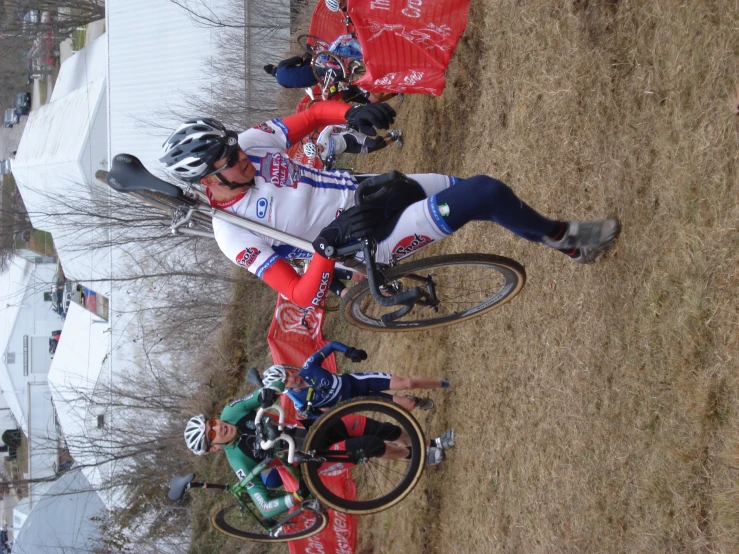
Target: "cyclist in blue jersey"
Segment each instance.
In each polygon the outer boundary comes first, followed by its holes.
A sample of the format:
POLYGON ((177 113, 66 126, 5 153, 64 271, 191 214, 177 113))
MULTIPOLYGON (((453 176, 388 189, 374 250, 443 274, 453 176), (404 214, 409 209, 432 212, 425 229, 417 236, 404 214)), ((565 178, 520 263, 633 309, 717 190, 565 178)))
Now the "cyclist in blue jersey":
POLYGON ((299 372, 291 371, 283 365, 273 365, 265 371, 262 382, 265 387, 284 391, 302 415, 310 416, 321 415, 310 410, 331 407, 344 400, 361 396, 378 396, 389 399, 409 410, 416 408, 429 410, 435 406, 432 399, 387 394, 383 391, 419 389, 449 389, 450 381, 419 377, 406 378, 378 372, 345 374, 338 375, 325 370, 321 364, 330 355, 335 352, 342 353, 353 362, 358 363, 366 359, 367 355, 364 350, 352 348, 342 343, 334 341, 326 345, 306 360, 299 372))

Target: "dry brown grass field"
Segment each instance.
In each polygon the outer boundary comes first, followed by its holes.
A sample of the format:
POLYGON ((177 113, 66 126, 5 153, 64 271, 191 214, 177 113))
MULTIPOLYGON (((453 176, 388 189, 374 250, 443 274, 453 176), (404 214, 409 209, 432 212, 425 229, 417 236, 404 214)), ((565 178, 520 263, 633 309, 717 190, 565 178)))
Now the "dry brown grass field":
POLYGON ((451 392, 431 392, 438 409, 419 416, 431 436, 453 426, 458 442, 442 466, 428 469, 416 491, 399 507, 361 520, 360 553, 400 553, 739 552, 739 381, 736 374, 739 349, 739 187, 737 181, 737 118, 729 101, 739 79, 739 2, 698 0, 473 0, 467 31, 454 56, 444 94, 438 98, 409 96, 399 108, 399 127, 405 131, 406 146, 356 160, 361 170, 441 171, 462 176, 486 173, 506 181, 523 199, 550 217, 583 219, 618 216, 624 228, 615 248, 594 266, 577 266, 558 253, 518 238, 492 224, 475 223, 427 252, 489 252, 512 257, 525 265, 529 281, 520 295, 505 307, 468 323, 422 333, 380 334, 346 327, 337 316, 329 317, 325 335, 366 349, 371 357, 360 368, 409 375, 446 376, 454 381, 451 392))

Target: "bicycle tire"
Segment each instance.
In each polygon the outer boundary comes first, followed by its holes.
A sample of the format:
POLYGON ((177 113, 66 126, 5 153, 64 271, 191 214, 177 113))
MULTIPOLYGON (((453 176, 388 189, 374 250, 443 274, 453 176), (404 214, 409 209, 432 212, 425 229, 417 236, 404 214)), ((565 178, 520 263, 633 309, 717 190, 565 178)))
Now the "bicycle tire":
MULTIPOLYGON (((311 62, 311 67, 318 83, 320 83, 324 80, 324 76, 319 73, 319 69, 327 69, 317 63, 318 58, 322 56, 328 57, 334 65, 337 65, 341 70, 341 76, 337 76, 334 80, 334 82, 344 81, 347 80, 349 74, 345 65, 341 58, 333 53, 326 50, 316 52, 311 62)), ((319 63, 325 64, 327 62, 323 61, 319 63)))
MULTIPOLYGON (((227 521, 232 511, 243 509, 236 501, 221 508, 211 516, 210 522, 214 529, 221 533, 237 539, 266 543, 274 543, 291 541, 310 537, 322 531, 328 523, 328 517, 325 512, 311 509, 307 509, 303 512, 315 517, 314 521, 308 527, 295 532, 289 532, 275 536, 271 536, 264 531, 260 533, 239 528, 227 521)), ((243 518, 244 525, 252 524, 254 528, 259 528, 250 515, 243 518)))
MULTIPOLYGON (((191 206, 177 198, 171 197, 157 191, 143 190, 137 190, 129 193, 133 196, 149 205, 154 207, 160 210, 171 214, 173 210, 180 209, 187 209, 191 206)), ((194 213, 192 219, 199 225, 208 231, 213 232, 212 221, 208 216, 198 213, 194 213)))
POLYGON ((309 34, 300 34, 296 40, 301 50, 300 51, 314 53, 323 50, 327 50, 331 43, 318 36, 309 34), (308 42, 312 40, 312 44, 308 42))
POLYGON ((330 454, 328 433, 342 418, 355 415, 371 415, 374 420, 398 425, 407 435, 411 453, 410 459, 386 460, 371 458, 365 462, 351 466, 352 480, 357 486, 357 498, 353 499, 340 496, 334 487, 335 482, 325 482, 321 479, 333 474, 335 463, 302 463, 301 470, 306 484, 317 500, 322 504, 340 512, 359 515, 375 513, 394 506, 408 496, 418 482, 425 466, 426 454, 426 442, 423 432, 415 418, 401 406, 379 397, 361 397, 342 402, 322 415, 310 428, 304 443, 304 450, 330 454), (372 485, 381 488, 378 478, 390 481, 387 475, 399 481, 390 490, 370 499, 372 485))
MULTIPOLYGON (((436 311, 432 313, 429 307, 415 306, 409 314, 395 321, 383 322, 380 316, 397 310, 398 306, 383 309, 373 300, 367 282, 360 283, 351 288, 343 298, 341 312, 348 322, 360 328, 388 332, 405 332, 446 326, 482 315, 508 302, 521 291, 526 281, 526 274, 522 265, 512 259, 490 254, 452 254, 421 259, 380 271, 387 282, 394 282, 406 289, 416 285, 419 279, 410 279, 410 286, 406 287, 401 280, 409 275, 431 270, 441 271, 445 268, 456 268, 449 280, 451 284, 445 287, 444 281, 436 282, 436 290, 442 303, 438 309, 449 307, 450 313, 436 311), (456 286, 457 281, 475 283, 475 287, 491 287, 490 294, 483 295, 479 289, 471 288, 467 291, 456 286), (467 294, 471 299, 466 302, 460 294, 467 294), (482 273, 486 275, 476 279, 482 273), (469 303, 467 307, 460 306, 469 303)), ((434 278, 438 280, 437 272, 434 278)))

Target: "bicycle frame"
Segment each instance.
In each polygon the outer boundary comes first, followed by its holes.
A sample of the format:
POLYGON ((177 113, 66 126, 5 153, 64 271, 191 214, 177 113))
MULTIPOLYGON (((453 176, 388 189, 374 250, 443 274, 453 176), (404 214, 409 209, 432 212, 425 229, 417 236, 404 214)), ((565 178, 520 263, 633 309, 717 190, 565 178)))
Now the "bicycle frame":
MULTIPOLYGON (((433 287, 424 289, 418 287, 395 294, 386 295, 382 293, 380 284, 377 277, 377 267, 374 260, 375 248, 375 243, 367 238, 359 242, 337 249, 328 247, 325 253, 327 257, 346 258, 362 250, 366 267, 360 266, 349 268, 338 262, 337 266, 365 275, 368 279, 371 293, 374 300, 383 307, 402 305, 397 311, 383 316, 392 320, 402 317, 411 311, 415 303, 423 303, 432 308, 438 304, 433 287)), ((247 220, 233 214, 227 213, 209 205, 205 206, 201 200, 206 198, 202 192, 189 185, 185 194, 195 195, 197 199, 194 206, 190 208, 186 217, 177 224, 173 223, 172 232, 189 232, 209 234, 189 228, 181 229, 183 225, 188 224, 191 220, 193 213, 197 212, 209 215, 215 219, 220 219, 241 227, 251 230, 309 252, 313 251, 312 244, 300 238, 253 221, 247 220)), ((419 276, 419 280, 429 281, 419 276)))
MULTIPOLYGON (((214 238, 211 232, 190 228, 194 214, 198 213, 227 222, 308 252, 314 252, 312 243, 297 236, 281 231, 260 223, 242 218, 209 205, 207 198, 204 193, 197 189, 195 185, 190 184, 184 189, 185 195, 193 201, 192 205, 184 216, 174 218, 170 228, 173 234, 179 234, 214 238)), ((337 266, 366 276, 366 268, 359 266, 350 268, 337 262, 337 266)))

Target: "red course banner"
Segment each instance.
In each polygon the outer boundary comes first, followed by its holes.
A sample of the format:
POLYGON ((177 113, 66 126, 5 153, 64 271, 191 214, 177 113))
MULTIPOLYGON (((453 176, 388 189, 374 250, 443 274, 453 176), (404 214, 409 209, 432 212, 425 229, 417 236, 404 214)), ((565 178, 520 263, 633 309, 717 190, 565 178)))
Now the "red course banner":
MULTIPOLYGON (((304 311, 299 307, 283 297, 279 294, 273 318, 268 334, 268 342, 274 363, 301 367, 305 360, 327 343, 322 332, 324 312, 317 310, 304 311)), ((357 516, 349 515, 329 510, 329 522, 324 531, 312 537, 288 543, 290 554, 355 554, 357 539, 357 516)), ((321 470, 333 473, 335 486, 347 491, 352 490, 354 486, 350 472, 339 464, 321 470)), ((287 419, 295 421, 297 414, 291 401, 283 394, 282 403, 287 419)), ((322 365, 334 374, 337 370, 335 359, 332 355, 322 365)), ((337 493, 342 496, 349 497, 346 493, 337 493)))
MULTIPOLYGON (((369 92, 395 92, 440 95, 445 85, 445 73, 458 40, 466 28, 470 0, 348 0, 347 9, 362 48, 367 74, 356 83, 369 92)), ((319 0, 312 17, 310 33, 331 42, 337 37, 349 32, 340 12, 332 12, 327 9, 323 0, 319 0)))
POLYGON ((362 46, 367 73, 356 83, 361 87, 373 92, 396 92, 441 95, 445 84, 445 73, 459 38, 465 30, 469 8, 470 0, 371 0, 358 2, 349 0, 348 11, 354 24, 359 42, 362 46))

